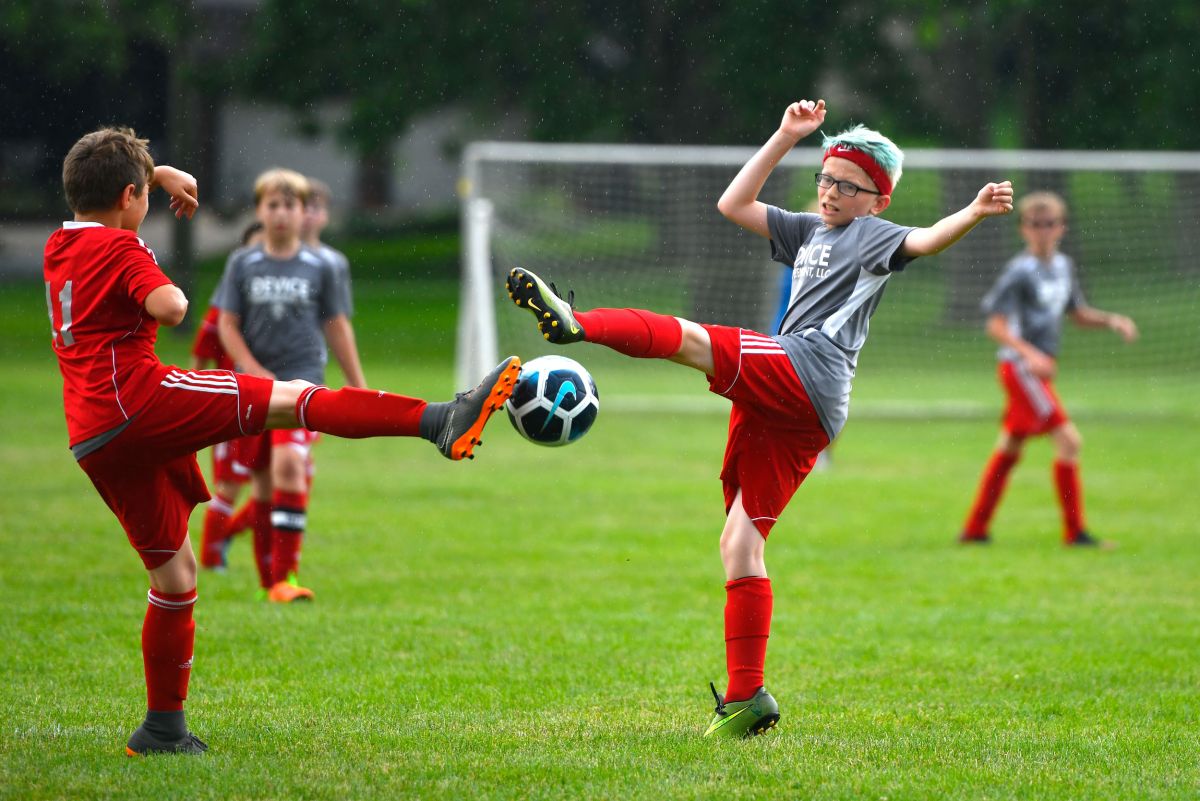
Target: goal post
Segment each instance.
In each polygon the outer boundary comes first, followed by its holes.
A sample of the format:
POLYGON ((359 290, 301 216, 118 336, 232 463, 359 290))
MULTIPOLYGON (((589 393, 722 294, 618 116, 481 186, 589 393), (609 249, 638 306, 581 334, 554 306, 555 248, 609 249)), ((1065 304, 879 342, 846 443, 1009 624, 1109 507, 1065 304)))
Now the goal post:
MULTIPOLYGON (((770 260, 768 243, 720 217, 715 201, 755 148, 478 142, 466 148, 463 165, 463 280, 457 356, 459 383, 465 385, 494 364, 498 354, 514 352, 526 357, 550 351, 526 314, 508 308, 503 278, 512 267, 523 266, 577 294, 581 307, 636 306, 703 322, 736 325, 771 333, 784 267, 770 260)), ((1084 293, 1094 306, 1130 314, 1142 329, 1142 340, 1130 348, 1108 332, 1064 332, 1064 373, 1106 375, 1117 386, 1190 386, 1200 377, 1200 153, 910 149, 906 153, 903 178, 884 217, 907 225, 927 225, 969 203, 984 183, 1008 178, 1020 195, 1046 188, 1063 195, 1070 210, 1063 250, 1075 260, 1084 293)), ((979 301, 1010 257, 1022 248, 1014 218, 989 219, 943 255, 918 260, 889 283, 861 359, 865 374, 920 375, 929 382, 897 380, 887 389, 920 404, 930 392, 947 394, 966 376, 983 379, 991 392, 993 344, 984 336, 979 301)), ((763 202, 801 211, 816 199, 813 177, 821 162, 818 148, 796 148, 776 167, 762 191, 763 202)), ((620 358, 596 348, 586 351, 587 364, 619 369, 620 358)), ((1111 399, 1114 409, 1131 405, 1127 397, 1111 399)))

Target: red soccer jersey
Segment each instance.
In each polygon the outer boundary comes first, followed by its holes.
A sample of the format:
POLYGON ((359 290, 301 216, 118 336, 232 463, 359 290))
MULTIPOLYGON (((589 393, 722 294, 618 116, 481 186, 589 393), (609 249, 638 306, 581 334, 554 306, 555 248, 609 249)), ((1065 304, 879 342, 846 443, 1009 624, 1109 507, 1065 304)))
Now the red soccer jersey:
POLYGON ((94 223, 67 222, 47 240, 44 255, 44 276, 53 337, 52 342, 64 380, 63 393, 69 440, 72 446, 122 425, 140 410, 150 387, 158 384, 166 370, 154 352, 158 323, 144 308, 145 299, 155 288, 172 283, 158 266, 153 253, 135 233, 94 223))
POLYGON ((217 369, 234 369, 234 365, 221 343, 218 332, 218 320, 220 308, 216 306, 210 306, 197 331, 191 350, 192 355, 198 359, 208 359, 214 361, 217 369))

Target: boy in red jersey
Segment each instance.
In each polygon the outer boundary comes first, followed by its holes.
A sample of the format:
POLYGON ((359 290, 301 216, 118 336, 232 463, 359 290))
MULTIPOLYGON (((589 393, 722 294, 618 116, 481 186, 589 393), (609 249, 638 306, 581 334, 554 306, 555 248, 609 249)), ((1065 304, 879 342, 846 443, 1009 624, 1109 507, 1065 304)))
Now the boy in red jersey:
POLYGON ((851 380, 874 311, 887 281, 916 257, 938 253, 955 243, 986 217, 1011 212, 1013 190, 1008 182, 986 184, 968 206, 926 228, 908 228, 880 219, 901 176, 902 152, 879 132, 858 126, 826 139, 822 170, 815 175, 819 214, 788 212, 757 200, 770 172, 799 140, 818 129, 826 117, 825 101, 801 101, 789 105, 776 132, 736 175, 717 205, 726 218, 771 241, 771 257, 794 268, 790 303, 776 336, 718 325, 706 325, 638 309, 596 309, 579 313, 550 286, 526 270, 512 270, 507 283, 515 304, 533 312, 545 337, 554 343, 593 342, 634 357, 666 359, 705 373, 711 391, 733 401, 722 478, 727 518, 719 542, 726 578, 725 632, 728 684, 724 695, 711 688, 718 704, 704 736, 741 737, 761 733, 779 721, 779 706, 762 684, 774 595, 764 562, 765 541, 778 517, 813 466, 819 452, 838 434, 846 420, 851 380))
POLYGON ((145 719, 127 742, 126 754, 201 753, 208 747, 188 730, 183 709, 192 662, 197 568, 186 526, 193 506, 209 498, 195 455, 200 448, 270 428, 303 428, 345 437, 418 436, 431 440, 448 459, 470 458, 488 419, 510 393, 520 365, 515 356, 504 361, 476 388, 442 404, 372 390, 330 389, 303 381, 282 382, 220 370, 190 371, 161 364, 153 352, 158 326, 181 323, 188 305, 185 295, 168 279, 137 232, 147 212, 150 190, 159 186, 168 192, 175 215, 192 217, 198 206, 196 182, 190 175, 165 166, 155 167, 145 141, 128 128, 107 128, 85 135, 71 148, 64 161, 63 180, 66 197, 75 217, 48 238, 44 256, 44 275, 54 351, 59 361, 71 452, 124 529, 147 570, 150 587, 141 638, 149 707, 145 719))
MULTIPOLYGON (((211 450, 213 486, 213 497, 207 504, 203 524, 200 554, 200 567, 217 570, 226 567, 226 553, 231 536, 245 527, 235 517, 250 519, 252 511, 245 507, 234 516, 234 507, 241 489, 250 479, 250 471, 238 458, 240 440, 214 444, 211 450)), ((199 370, 211 366, 218 369, 232 370, 234 366, 220 341, 217 324, 220 309, 216 304, 218 286, 193 340, 191 370, 199 370)), ((262 239, 262 222, 256 221, 244 230, 241 239, 242 247, 250 247, 262 239)))
POLYGON ((1129 317, 1091 307, 1082 295, 1071 259, 1057 249, 1066 228, 1067 205, 1059 195, 1043 191, 1024 196, 1017 207, 1025 250, 1011 259, 981 304, 988 316, 986 331, 1000 346, 998 376, 1009 400, 996 448, 984 470, 975 500, 959 539, 963 544, 990 543, 989 523, 1028 438, 1049 434, 1057 451, 1052 473, 1063 517, 1063 543, 1068 546, 1111 546, 1092 537, 1085 528, 1079 462, 1082 439, 1062 406, 1053 386, 1064 314, 1079 326, 1110 329, 1129 343, 1137 338, 1137 327, 1129 317))

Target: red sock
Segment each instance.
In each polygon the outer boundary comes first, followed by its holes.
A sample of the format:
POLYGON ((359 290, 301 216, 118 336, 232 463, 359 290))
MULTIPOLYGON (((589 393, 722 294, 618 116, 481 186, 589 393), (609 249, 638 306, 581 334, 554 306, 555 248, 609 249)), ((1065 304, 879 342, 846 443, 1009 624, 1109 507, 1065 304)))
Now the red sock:
POLYGON ((987 534, 991 518, 1003 494, 1010 472, 1019 459, 1019 455, 1011 454, 1001 451, 995 451, 990 459, 984 471, 974 504, 964 528, 964 535, 975 537, 981 537, 987 534))
POLYGON ((1083 521, 1083 501, 1079 468, 1077 462, 1055 461, 1053 468, 1054 478, 1060 501, 1064 524, 1064 539, 1070 543, 1085 527, 1083 521))
POLYGON ((303 536, 306 525, 306 510, 308 498, 307 493, 295 493, 276 490, 273 494, 273 500, 271 514, 272 530, 271 551, 271 572, 273 583, 286 580, 290 574, 297 573, 303 536))
POLYGON ((586 312, 575 312, 576 318, 583 327, 586 341, 604 345, 626 355, 641 358, 668 358, 678 353, 682 342, 682 328, 677 318, 637 309, 596 309, 586 312))
POLYGON ((223 564, 223 544, 229 535, 228 525, 232 511, 233 500, 217 493, 209 502, 204 515, 201 549, 201 564, 205 567, 215 567, 223 564))
POLYGON ((770 580, 764 577, 747 577, 726 582, 727 600, 725 608, 725 630, 728 682, 725 701, 740 701, 749 699, 764 683, 764 667, 773 603, 773 597, 770 580))
POLYGON ((273 585, 271 565, 272 553, 272 528, 271 515, 272 507, 270 502, 253 499, 248 503, 253 532, 253 545, 256 567, 259 575, 260 587, 269 588, 273 585))
POLYGON ((424 400, 375 390, 348 388, 333 390, 315 385, 305 390, 298 399, 296 406, 297 417, 302 427, 344 438, 361 438, 379 436, 420 436, 420 418, 427 404, 424 400))
POLYGON ((253 501, 248 501, 230 517, 226 525, 226 537, 230 538, 235 536, 248 529, 252 528, 254 516, 254 508, 253 501))
POLYGON ((142 645, 149 711, 181 711, 186 697, 192 662, 194 637, 193 607, 198 596, 194 588, 188 592, 173 594, 151 589, 148 594, 148 606, 142 630, 142 645))

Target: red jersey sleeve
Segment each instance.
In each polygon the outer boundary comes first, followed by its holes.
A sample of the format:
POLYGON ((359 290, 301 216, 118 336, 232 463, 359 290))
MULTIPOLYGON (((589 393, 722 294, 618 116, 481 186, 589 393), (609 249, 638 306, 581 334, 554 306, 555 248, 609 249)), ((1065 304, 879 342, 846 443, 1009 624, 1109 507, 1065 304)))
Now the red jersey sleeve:
POLYGON ((128 294, 137 305, 143 306, 148 295, 155 289, 173 283, 161 270, 152 251, 141 238, 134 236, 123 242, 119 260, 124 265, 123 274, 128 294))

